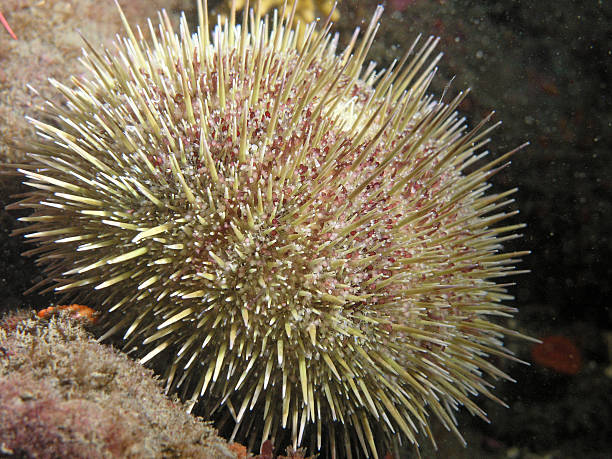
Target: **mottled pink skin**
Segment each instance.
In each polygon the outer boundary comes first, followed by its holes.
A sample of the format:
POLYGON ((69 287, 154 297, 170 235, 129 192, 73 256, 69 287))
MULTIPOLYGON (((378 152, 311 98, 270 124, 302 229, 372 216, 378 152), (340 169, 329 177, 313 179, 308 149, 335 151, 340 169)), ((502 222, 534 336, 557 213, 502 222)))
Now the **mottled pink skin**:
MULTIPOLYGON (((396 147, 414 126, 410 123, 405 133, 399 133, 386 148, 379 144, 355 169, 351 167, 370 142, 369 135, 358 145, 349 137, 342 139, 342 133, 332 126, 315 145, 310 145, 303 164, 296 167, 292 181, 280 188, 276 185, 272 192, 272 205, 284 210, 289 206, 299 206, 310 198, 315 198, 304 212, 313 215, 302 224, 297 225, 274 218, 267 222, 270 230, 263 239, 247 233, 245 242, 265 258, 277 259, 276 250, 298 236, 303 249, 293 257, 290 250, 280 261, 292 260, 291 271, 314 275, 300 280, 295 289, 316 289, 341 297, 362 292, 364 283, 369 283, 365 290, 374 293, 378 284, 371 279, 385 280, 403 268, 396 261, 418 255, 418 248, 407 249, 395 242, 392 232, 404 216, 438 200, 442 206, 447 191, 444 187, 458 178, 451 168, 429 183, 432 173, 427 171, 394 196, 386 196, 393 185, 411 169, 418 168, 424 160, 434 165, 438 162, 435 141, 406 160, 401 152, 387 164, 385 170, 354 197, 346 209, 338 215, 338 209, 345 205, 355 187, 380 166, 389 150, 396 147), (333 167, 333 178, 313 196, 309 192, 318 183, 321 169, 331 148, 340 138, 342 151, 333 167), (330 260, 344 260, 348 273, 339 287, 340 279, 323 274, 330 269, 330 260), (342 236, 343 228, 373 212, 386 216, 372 220, 342 236), (346 242, 320 252, 320 247, 339 237, 345 238, 346 242), (302 193, 292 196, 298 184, 306 185, 302 193), (320 259, 319 267, 311 265, 314 258, 320 259)), ((240 95, 240 88, 234 100, 228 100, 224 113, 214 110, 207 119, 208 143, 213 158, 220 158, 225 171, 235 170, 240 181, 239 191, 228 199, 220 194, 215 197, 223 205, 224 218, 212 215, 210 234, 192 234, 198 245, 193 247, 191 264, 184 269, 199 272, 216 265, 209 252, 231 256, 232 234, 230 221, 245 221, 244 206, 248 202, 257 183, 266 183, 277 167, 306 142, 309 133, 326 120, 320 113, 317 118, 312 117, 320 99, 315 96, 298 119, 297 126, 289 126, 298 94, 291 95, 278 107, 275 134, 264 155, 257 157, 256 168, 238 162, 240 127, 232 134, 232 124, 241 118, 242 107, 249 94, 240 95)), ((261 144, 278 94, 284 82, 276 82, 269 86, 262 86, 260 103, 249 109, 247 127, 250 144, 261 144)), ((192 156, 193 171, 203 183, 213 183, 206 164, 198 159, 200 131, 193 126, 175 134, 177 139, 192 156)), ((402 229, 407 234, 428 230, 422 237, 425 247, 429 236, 446 223, 456 219, 456 210, 440 216, 433 212, 419 220, 418 226, 402 229)), ((393 296, 399 288, 392 283, 361 304, 365 310, 369 304, 380 304, 393 296)), ((171 181, 167 152, 150 153, 149 160, 171 181)), ((358 106, 365 103, 373 89, 357 81, 350 93, 358 106)), ((216 87, 217 72, 213 70, 199 78, 200 86, 204 92, 216 87)), ((249 87, 252 75, 240 74, 230 65, 230 77, 239 83, 238 87, 249 87)), ((175 94, 175 116, 177 124, 184 117, 185 105, 181 94, 175 94)), ((269 281, 284 268, 280 266, 268 270, 265 280, 269 281)), ((219 173, 219 183, 223 186, 231 186, 231 177, 219 173)), ((314 80, 323 70, 316 62, 309 71, 314 80)), ((162 102, 162 91, 149 79, 149 88, 158 93, 162 102)), ((258 298, 245 298, 246 307, 251 309, 258 298)), ((240 270, 234 282, 244 281, 245 271, 240 270)), ((167 113, 166 107, 160 103, 155 108, 161 113, 167 113)), ((415 275, 413 283, 417 286, 425 276, 415 275)), ((196 120, 201 114, 201 107, 194 105, 196 120)), ((413 144, 408 143, 401 149, 407 154, 413 144)), ((263 262, 253 262, 260 269, 263 262)), ((349 80, 339 83, 340 88, 349 80)), ((277 71, 272 65, 270 73, 277 71)), ((268 216, 272 209, 266 208, 268 216)))

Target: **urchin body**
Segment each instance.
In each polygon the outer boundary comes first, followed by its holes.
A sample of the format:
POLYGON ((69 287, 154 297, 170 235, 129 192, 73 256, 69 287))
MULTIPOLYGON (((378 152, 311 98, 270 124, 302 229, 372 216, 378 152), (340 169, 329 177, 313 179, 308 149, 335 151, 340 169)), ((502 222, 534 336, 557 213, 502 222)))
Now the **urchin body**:
POLYGON ((34 209, 27 238, 38 242, 37 254, 53 290, 81 301, 100 299, 104 338, 121 333, 129 350, 163 371, 169 392, 177 390, 204 414, 235 425, 232 436, 256 442, 289 434, 294 444, 341 455, 381 455, 401 442, 416 443, 420 431, 430 437, 428 416, 434 414, 458 435, 452 412, 460 404, 481 417, 485 415, 468 397, 479 392, 493 398, 483 374, 498 378, 507 376, 486 360, 487 355, 509 356, 500 339, 512 332, 486 318, 514 312, 500 303, 509 297, 494 279, 511 273, 517 253, 502 253, 500 243, 521 225, 494 226, 509 215, 500 210, 511 192, 486 195, 487 181, 508 155, 466 173, 487 138, 480 128, 468 132, 455 110, 463 95, 445 103, 425 94, 437 59, 428 62, 435 40, 408 52, 396 70, 378 74, 363 63, 382 10, 378 9, 363 37, 338 54, 326 26, 317 33, 309 26, 300 45, 290 19, 260 20, 256 13, 245 27, 236 26, 233 17, 209 36, 206 7, 200 8, 200 31, 190 37, 185 20, 176 36, 164 15, 150 45, 126 26, 128 37, 107 53, 88 47, 84 60, 92 75, 70 87, 55 83, 69 101, 65 108, 54 107, 55 126, 33 120, 43 139, 29 150, 32 165, 21 170, 35 189, 17 206, 34 209))

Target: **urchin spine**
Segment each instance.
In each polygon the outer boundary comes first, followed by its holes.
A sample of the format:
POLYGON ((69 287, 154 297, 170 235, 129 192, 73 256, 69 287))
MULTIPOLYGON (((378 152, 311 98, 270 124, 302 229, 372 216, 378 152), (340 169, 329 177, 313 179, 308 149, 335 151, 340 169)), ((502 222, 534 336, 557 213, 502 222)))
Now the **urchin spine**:
POLYGON ((452 413, 459 404, 483 418, 486 414, 468 397, 478 392, 496 400, 482 374, 509 377, 486 360, 487 354, 513 358, 500 339, 505 335, 521 335, 485 318, 514 312, 500 302, 510 298, 493 279, 515 273, 513 263, 526 252, 500 253, 500 243, 512 238, 521 225, 493 226, 515 213, 502 211, 514 190, 486 196, 487 180, 504 166, 514 150, 473 171, 467 171, 482 155, 476 153, 488 142, 486 120, 469 133, 455 111, 466 95, 462 92, 447 104, 426 95, 439 56, 431 57, 438 40, 430 38, 420 49, 414 44, 395 67, 381 74, 363 65, 383 9, 378 8, 359 41, 357 32, 346 49, 337 55, 328 20, 316 34, 314 23, 306 26, 303 45, 293 27, 295 4, 289 15, 275 13, 271 19, 245 13, 239 27, 233 14, 209 36, 207 6, 198 2, 199 33, 190 36, 184 16, 178 36, 162 13, 158 34, 149 21, 152 46, 146 43, 139 28, 136 35, 121 12, 128 38, 117 43, 117 54, 103 53, 88 44, 84 62, 95 78, 75 81, 76 89, 54 82, 69 104, 52 109, 61 128, 32 119, 43 138, 29 153, 35 166, 20 169, 36 190, 15 206, 35 209, 27 237, 41 245, 29 253, 38 255, 53 290, 87 300, 100 290, 106 328, 101 340, 122 332, 128 349, 135 348, 142 362, 163 367, 168 391, 180 389, 192 407, 200 401, 215 418, 236 423, 230 438, 275 438, 288 428, 295 447, 311 436, 311 445, 320 450, 327 436, 330 451, 377 453, 399 442, 396 432, 415 445, 419 431, 432 438, 427 417, 432 412, 461 438, 452 413))

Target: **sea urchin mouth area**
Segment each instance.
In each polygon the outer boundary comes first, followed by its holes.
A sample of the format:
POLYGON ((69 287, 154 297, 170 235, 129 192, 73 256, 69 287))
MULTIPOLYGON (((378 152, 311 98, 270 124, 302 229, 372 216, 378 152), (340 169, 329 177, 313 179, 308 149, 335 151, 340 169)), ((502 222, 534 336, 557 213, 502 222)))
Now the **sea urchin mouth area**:
POLYGON ((288 432, 295 447, 310 437, 312 448, 377 456, 384 449, 405 441, 416 443, 418 432, 428 433, 430 412, 456 433, 453 412, 459 404, 483 418, 484 414, 468 397, 480 392, 495 400, 483 375, 508 377, 486 360, 487 355, 510 356, 500 338, 513 332, 488 319, 490 315, 507 316, 514 311, 500 302, 510 298, 494 279, 509 275, 520 252, 502 254, 500 244, 522 225, 495 226, 511 214, 503 211, 513 191, 487 195, 488 181, 511 152, 482 167, 474 167, 488 132, 482 125, 469 132, 455 111, 464 94, 446 103, 425 94, 438 58, 427 63, 437 41, 432 40, 406 54, 397 70, 380 73, 362 65, 382 10, 378 9, 360 42, 356 38, 339 54, 327 28, 315 34, 309 25, 301 45, 289 19, 262 20, 252 16, 246 27, 235 26, 235 18, 208 34, 208 16, 201 10, 199 34, 190 35, 184 18, 176 35, 163 15, 157 32, 149 22, 152 45, 137 37, 125 22, 128 38, 117 43, 115 51, 102 53, 88 44, 83 61, 92 77, 74 80, 75 88, 53 82, 68 100, 65 107, 50 106, 57 123, 53 126, 32 119, 42 138, 29 152, 33 165, 20 169, 34 190, 15 206, 34 209, 27 237, 40 245, 28 253, 38 255, 52 289, 83 301, 101 299, 103 339, 120 333, 134 354, 163 371, 168 391, 177 391, 221 422, 235 423, 231 437, 266 440, 288 432))

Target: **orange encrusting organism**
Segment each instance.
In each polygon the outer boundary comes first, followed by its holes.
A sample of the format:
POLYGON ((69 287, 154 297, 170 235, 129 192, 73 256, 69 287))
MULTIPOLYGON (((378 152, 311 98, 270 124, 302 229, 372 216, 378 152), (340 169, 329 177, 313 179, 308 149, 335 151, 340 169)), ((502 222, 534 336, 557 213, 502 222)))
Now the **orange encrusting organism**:
POLYGON ((535 362, 540 365, 552 369, 561 374, 574 375, 580 371, 582 364, 581 354, 579 350, 572 340, 563 336, 557 335, 552 335, 542 339, 542 343, 535 345, 532 349, 532 357, 535 362))
POLYGON ((71 316, 78 319, 83 319, 88 322, 95 323, 97 318, 97 312, 93 309, 87 306, 76 304, 67 305, 51 306, 37 312, 37 317, 44 319, 48 319, 62 311, 69 311, 71 316))

